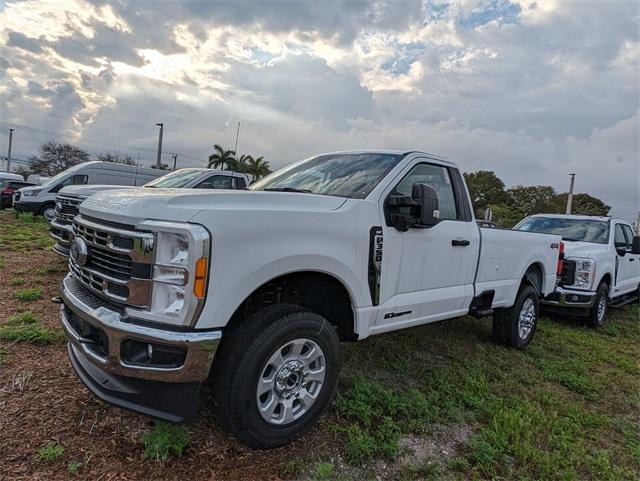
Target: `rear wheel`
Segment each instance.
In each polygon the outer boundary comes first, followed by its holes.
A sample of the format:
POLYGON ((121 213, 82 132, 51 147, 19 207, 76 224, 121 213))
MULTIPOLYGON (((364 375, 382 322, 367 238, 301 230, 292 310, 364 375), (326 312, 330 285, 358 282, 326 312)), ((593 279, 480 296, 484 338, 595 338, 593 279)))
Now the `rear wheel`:
POLYGON ((601 282, 596 293, 594 304, 589 311, 586 321, 589 326, 593 328, 600 328, 605 322, 608 309, 608 286, 605 282, 601 282))
POLYGON ((519 348, 525 348, 532 340, 536 330, 539 312, 538 296, 537 291, 531 286, 525 283, 520 289, 513 306, 506 309, 498 309, 494 312, 493 321, 493 332, 495 340, 499 343, 519 348))
POLYGON ((220 351, 214 367, 214 395, 220 424, 242 442, 253 448, 272 448, 286 444, 300 437, 317 421, 335 393, 341 361, 339 340, 333 326, 321 316, 313 312, 291 305, 276 305, 264 309, 252 315, 238 328, 232 329, 220 351))

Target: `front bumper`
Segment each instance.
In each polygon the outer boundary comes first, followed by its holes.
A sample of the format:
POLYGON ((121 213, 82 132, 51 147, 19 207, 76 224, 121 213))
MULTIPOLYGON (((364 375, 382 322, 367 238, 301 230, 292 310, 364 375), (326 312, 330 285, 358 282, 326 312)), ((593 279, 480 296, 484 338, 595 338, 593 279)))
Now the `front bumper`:
POLYGON ((69 273, 61 283, 61 295, 63 302, 60 309, 60 318, 65 334, 69 341, 69 355, 75 371, 88 388, 98 397, 113 404, 149 415, 176 422, 191 420, 196 415, 201 384, 206 380, 221 337, 221 331, 202 331, 180 332, 164 330, 130 323, 125 314, 87 291, 69 273), (139 364, 126 359, 123 344, 126 340, 178 349, 186 353, 183 362, 178 366, 163 367, 139 364))
POLYGON ((561 287, 557 287, 553 293, 539 301, 545 306, 563 308, 570 308, 589 309, 594 305, 596 294, 596 292, 586 291, 574 289, 569 289, 561 287))
POLYGON ((35 214, 39 213, 40 210, 44 202, 34 201, 27 201, 22 199, 14 203, 14 209, 19 212, 31 212, 35 214))
POLYGON ((53 248, 54 252, 64 257, 68 257, 71 243, 73 239, 73 233, 72 224, 62 224, 54 219, 50 224, 49 235, 57 241, 53 248))

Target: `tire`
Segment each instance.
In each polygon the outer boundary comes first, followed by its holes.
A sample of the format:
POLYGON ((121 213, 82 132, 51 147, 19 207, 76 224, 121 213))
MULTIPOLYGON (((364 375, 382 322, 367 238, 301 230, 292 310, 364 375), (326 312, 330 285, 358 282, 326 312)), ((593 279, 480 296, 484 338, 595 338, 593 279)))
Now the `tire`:
POLYGON ((50 222, 54 219, 55 215, 55 204, 46 204, 40 208, 39 214, 44 216, 46 220, 50 222))
POLYGON ((311 311, 292 305, 280 304, 265 308, 252 315, 243 323, 230 331, 216 358, 213 369, 214 395, 219 423, 240 441, 252 448, 267 449, 287 444, 300 437, 317 421, 335 394, 341 365, 341 356, 339 340, 334 327, 323 317, 311 311))
POLYGON ((537 325, 539 314, 539 301, 537 292, 534 287, 528 284, 524 284, 520 288, 513 306, 505 309, 498 309, 494 312, 493 321, 493 329, 494 339, 501 344, 523 349, 530 343, 534 336, 537 325))
POLYGON ((606 320, 606 316, 608 311, 608 286, 605 282, 601 282, 597 290, 593 307, 590 309, 586 319, 586 323, 588 326, 596 329, 603 326, 606 320))

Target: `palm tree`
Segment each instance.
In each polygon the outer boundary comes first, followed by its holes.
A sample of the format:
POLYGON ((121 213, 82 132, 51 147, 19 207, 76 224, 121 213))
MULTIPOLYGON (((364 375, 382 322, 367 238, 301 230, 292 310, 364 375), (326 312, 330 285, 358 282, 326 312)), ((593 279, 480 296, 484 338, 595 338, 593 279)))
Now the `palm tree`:
POLYGON ((247 164, 246 172, 252 175, 252 181, 256 180, 271 173, 270 165, 268 161, 264 161, 262 156, 254 159, 253 157, 249 156, 247 164))
POLYGON ((209 156, 208 161, 208 167, 211 168, 211 167, 224 169, 225 164, 229 164, 230 161, 235 160, 235 152, 230 150, 224 150, 220 145, 216 144, 214 146, 214 153, 209 156))
POLYGON ((236 159, 235 156, 227 162, 228 170, 238 172, 242 172, 242 173, 246 172, 249 160, 252 159, 252 156, 247 154, 242 154, 239 159, 236 159))

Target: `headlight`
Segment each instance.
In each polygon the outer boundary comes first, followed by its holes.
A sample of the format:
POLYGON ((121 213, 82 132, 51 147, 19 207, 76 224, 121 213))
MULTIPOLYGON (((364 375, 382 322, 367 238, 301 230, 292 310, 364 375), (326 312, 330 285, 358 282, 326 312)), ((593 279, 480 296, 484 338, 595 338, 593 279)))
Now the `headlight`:
POLYGON ((43 189, 38 189, 40 190, 34 190, 22 191, 21 194, 22 196, 27 197, 37 196, 42 190, 43 189))
POLYGON ((590 289, 593 279, 595 275, 595 261, 590 259, 570 259, 576 261, 576 266, 574 286, 581 289, 590 289))
POLYGON ((155 234, 155 258, 152 270, 152 285, 151 300, 146 310, 129 308, 128 313, 134 317, 178 325, 189 325, 196 320, 204 302, 209 266, 210 237, 208 231, 202 226, 189 224, 158 221, 144 221, 136 227, 140 230, 150 231, 155 234))

